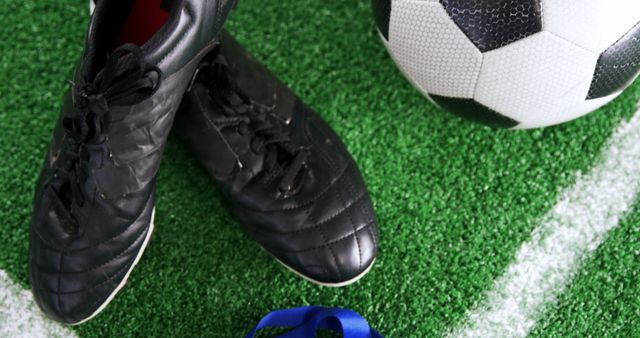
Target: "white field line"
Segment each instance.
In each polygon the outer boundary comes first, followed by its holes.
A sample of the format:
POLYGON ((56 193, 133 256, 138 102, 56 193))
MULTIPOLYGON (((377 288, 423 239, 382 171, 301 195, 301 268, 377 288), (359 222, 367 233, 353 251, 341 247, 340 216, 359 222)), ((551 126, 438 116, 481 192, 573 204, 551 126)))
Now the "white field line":
POLYGON ((520 247, 513 262, 502 276, 498 278, 482 302, 471 309, 460 326, 447 333, 448 337, 526 337, 548 305, 553 304, 578 270, 581 264, 604 240, 608 232, 616 227, 633 205, 640 187, 640 111, 630 121, 621 124, 610 139, 599 161, 589 174, 578 176, 576 184, 562 192, 556 205, 542 218, 541 223, 533 232, 531 238, 520 247))
POLYGON ((0 337, 27 337, 32 338, 65 337, 77 337, 74 333, 68 329, 48 319, 42 314, 33 300, 31 292, 12 282, 5 272, 0 269, 0 337))

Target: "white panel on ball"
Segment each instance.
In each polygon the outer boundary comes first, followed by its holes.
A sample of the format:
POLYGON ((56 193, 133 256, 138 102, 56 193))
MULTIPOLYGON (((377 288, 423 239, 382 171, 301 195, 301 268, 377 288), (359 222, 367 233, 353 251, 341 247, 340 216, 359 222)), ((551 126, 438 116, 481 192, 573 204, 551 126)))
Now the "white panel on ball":
POLYGON ((543 29, 549 31, 578 45, 597 53, 601 53, 617 41, 640 21, 640 0, 543 0, 543 29))
POLYGON ((533 128, 561 123, 583 115, 607 102, 609 100, 586 101, 587 95, 598 58, 598 54, 590 52, 548 32, 542 32, 499 49, 484 54, 484 60, 475 95, 476 100, 490 108, 521 123, 517 128, 533 128))
POLYGON ((456 25, 438 1, 434 0, 398 0, 392 2, 392 8, 389 29, 389 41, 387 45, 389 52, 401 69, 424 94, 433 94, 452 97, 472 98, 475 87, 482 63, 482 54, 456 25))

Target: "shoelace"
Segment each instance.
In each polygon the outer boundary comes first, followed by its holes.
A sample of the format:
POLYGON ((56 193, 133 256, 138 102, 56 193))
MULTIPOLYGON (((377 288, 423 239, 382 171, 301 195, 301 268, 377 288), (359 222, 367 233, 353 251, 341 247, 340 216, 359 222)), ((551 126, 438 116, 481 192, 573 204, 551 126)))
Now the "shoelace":
POLYGON ((155 68, 150 69, 145 66, 142 58, 142 54, 138 46, 127 44, 117 49, 107 58, 104 68, 91 83, 77 84, 70 82, 73 91, 74 109, 72 113, 64 116, 62 122, 65 132, 69 138, 69 144, 65 152, 65 164, 56 170, 54 180, 58 180, 56 189, 49 185, 47 191, 48 196, 53 203, 53 207, 65 231, 72 234, 78 230, 78 221, 75 216, 77 209, 82 207, 85 202, 85 198, 82 188, 88 177, 88 165, 92 151, 99 150, 105 151, 105 137, 110 125, 110 106, 134 104, 150 96, 156 88, 159 81, 160 71, 155 68))
POLYGON ((251 137, 250 146, 253 152, 257 154, 264 154, 266 171, 271 172, 278 169, 283 169, 283 174, 278 185, 279 192, 292 194, 296 187, 296 180, 305 168, 308 153, 302 149, 296 149, 291 145, 289 133, 285 123, 272 116, 270 108, 254 104, 238 87, 232 76, 227 62, 222 54, 217 54, 210 64, 205 66, 213 84, 209 94, 213 99, 223 110, 225 116, 218 118, 212 122, 221 128, 236 128, 241 135, 251 137))

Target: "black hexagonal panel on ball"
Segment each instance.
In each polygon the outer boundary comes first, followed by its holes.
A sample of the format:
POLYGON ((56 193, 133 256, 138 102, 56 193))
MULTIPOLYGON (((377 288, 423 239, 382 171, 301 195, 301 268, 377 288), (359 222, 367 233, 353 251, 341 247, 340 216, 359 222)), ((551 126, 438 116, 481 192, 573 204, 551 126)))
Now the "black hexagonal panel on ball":
POLYGON ((608 96, 623 90, 627 86, 637 77, 640 72, 640 22, 622 38, 600 55, 589 92, 587 99, 593 99, 608 96))
POLYGON ((388 40, 389 26, 390 21, 391 5, 391 0, 372 0, 372 4, 374 15, 375 21, 379 30, 386 40, 388 40))
POLYGON ((541 0, 439 0, 445 9, 457 25, 482 52, 494 50, 542 31, 541 0))
POLYGON ((430 98, 443 108, 448 111, 457 115, 463 118, 495 128, 513 128, 517 126, 519 122, 503 115, 483 105, 472 99, 456 98, 435 95, 429 94, 430 98))

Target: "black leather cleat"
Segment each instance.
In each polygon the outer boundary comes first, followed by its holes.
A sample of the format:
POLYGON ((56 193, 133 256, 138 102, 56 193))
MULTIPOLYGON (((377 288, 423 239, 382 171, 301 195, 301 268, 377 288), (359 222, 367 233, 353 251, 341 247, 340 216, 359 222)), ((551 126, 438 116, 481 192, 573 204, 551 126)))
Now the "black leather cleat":
POLYGON ((186 94, 176 119, 176 130, 188 143, 226 197, 233 212, 246 232, 279 261, 298 274, 315 283, 328 286, 343 286, 358 281, 371 267, 377 255, 377 225, 371 201, 359 170, 344 145, 330 127, 263 66, 253 58, 229 34, 223 33, 220 46, 205 58, 190 91, 186 94))
POLYGON ((176 111, 200 61, 215 45, 215 40, 233 4, 231 0, 120 0, 99 2, 91 20, 84 54, 77 65, 69 92, 66 96, 36 188, 30 236, 29 262, 31 287, 37 304, 50 318, 66 324, 79 324, 90 319, 103 310, 125 283, 148 243, 153 229, 156 175, 167 137, 170 131, 176 111))

